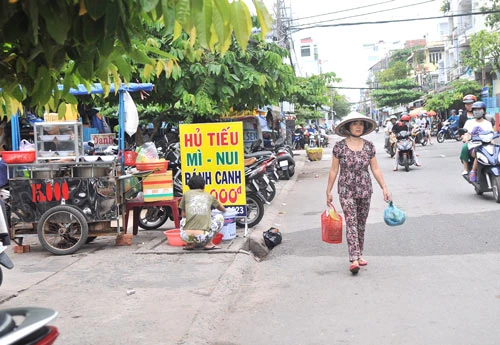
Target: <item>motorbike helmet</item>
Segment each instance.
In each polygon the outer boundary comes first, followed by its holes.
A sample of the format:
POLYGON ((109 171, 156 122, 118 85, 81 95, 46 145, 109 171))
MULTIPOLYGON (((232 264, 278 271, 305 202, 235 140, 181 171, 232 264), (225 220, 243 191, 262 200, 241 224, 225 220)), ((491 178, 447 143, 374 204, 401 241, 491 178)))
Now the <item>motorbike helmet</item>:
POLYGON ((486 111, 486 106, 484 102, 480 101, 476 102, 474 102, 472 106, 472 110, 474 117, 474 118, 478 119, 483 117, 485 115, 486 111))
POLYGON ((410 119, 410 116, 408 115, 402 115, 400 120, 403 121, 408 121, 409 123, 410 119))
POLYGON ((477 102, 477 97, 471 94, 470 94, 463 96, 463 103, 468 104, 472 103, 477 102))

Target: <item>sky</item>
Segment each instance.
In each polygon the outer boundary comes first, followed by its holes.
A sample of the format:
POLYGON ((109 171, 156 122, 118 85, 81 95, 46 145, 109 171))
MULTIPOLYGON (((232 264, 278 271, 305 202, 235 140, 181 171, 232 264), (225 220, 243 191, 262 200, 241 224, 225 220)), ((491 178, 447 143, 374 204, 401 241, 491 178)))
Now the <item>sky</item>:
MULTIPOLYGON (((381 40, 386 42, 403 41, 423 38, 427 35, 428 40, 436 40, 438 29, 438 20, 422 20, 416 21, 384 24, 328 27, 308 29, 299 31, 293 34, 298 38, 310 37, 318 44, 319 56, 323 63, 323 72, 335 72, 343 81, 339 85, 351 87, 366 87, 367 71, 371 64, 367 60, 363 45, 377 42, 381 40)), ((338 19, 328 23, 365 22, 438 16, 442 15, 439 9, 443 0, 356 0, 352 1, 326 0, 284 0, 286 6, 291 9, 292 16, 299 24, 338 19), (345 17, 352 17, 340 20, 345 17)), ((339 89, 340 93, 345 95, 353 102, 359 101, 359 90, 346 90, 339 89)), ((265 2, 272 13, 275 1, 270 0, 265 2)), ((300 47, 295 47, 296 51, 300 54, 300 47)))

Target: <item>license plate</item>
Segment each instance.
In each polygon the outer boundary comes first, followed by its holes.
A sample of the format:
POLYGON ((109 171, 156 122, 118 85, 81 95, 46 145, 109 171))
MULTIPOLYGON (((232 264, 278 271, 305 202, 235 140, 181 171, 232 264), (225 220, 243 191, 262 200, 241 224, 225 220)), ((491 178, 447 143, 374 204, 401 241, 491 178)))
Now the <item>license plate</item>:
POLYGON ((286 167, 288 166, 288 162, 285 160, 281 161, 279 163, 281 167, 286 167))

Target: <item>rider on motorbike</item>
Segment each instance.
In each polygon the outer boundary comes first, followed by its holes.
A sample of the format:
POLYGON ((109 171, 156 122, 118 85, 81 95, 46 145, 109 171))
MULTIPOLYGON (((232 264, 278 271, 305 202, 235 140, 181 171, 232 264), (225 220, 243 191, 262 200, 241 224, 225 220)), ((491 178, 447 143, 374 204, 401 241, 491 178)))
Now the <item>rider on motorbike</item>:
MULTIPOLYGON (((472 104, 472 111, 475 118, 469 120, 465 123, 464 128, 467 132, 463 134, 462 141, 468 145, 468 155, 474 159, 472 168, 469 174, 469 180, 472 182, 476 182, 477 161, 474 148, 478 145, 470 141, 472 134, 476 132, 483 132, 481 131, 489 132, 493 131, 493 127, 490 121, 486 120, 485 116, 486 114, 486 106, 484 102, 479 101, 472 104)), ((466 159, 467 162, 470 159, 466 159)))
POLYGON ((428 142, 432 145, 430 133, 430 121, 428 120, 427 113, 423 112, 421 113, 420 113, 418 118, 415 122, 415 128, 412 130, 415 131, 419 129, 422 133, 422 142, 426 137, 428 142))
POLYGON ((389 146, 390 134, 391 136, 393 126, 396 124, 397 120, 397 116, 393 115, 392 114, 388 120, 386 120, 385 130, 384 128, 385 136, 385 148, 387 149, 389 146))
POLYGON ((453 134, 458 128, 459 120, 459 118, 463 111, 462 109, 459 110, 459 114, 457 116, 456 111, 455 109, 451 110, 451 114, 449 118, 447 120, 449 124, 450 127, 449 127, 453 134))
MULTIPOLYGON (((398 122, 393 126, 392 131, 396 136, 402 131, 406 131, 410 133, 411 132, 410 123, 409 125, 410 120, 410 116, 406 113, 403 113, 401 117, 399 122, 398 122)), ((415 160, 415 165, 418 167, 422 166, 421 165, 418 160, 415 151, 415 143, 413 139, 411 137, 413 149, 412 152, 414 162, 415 160)), ((396 159, 395 166, 393 170, 396 171, 398 170, 398 151, 396 148, 396 153, 395 155, 396 159)))

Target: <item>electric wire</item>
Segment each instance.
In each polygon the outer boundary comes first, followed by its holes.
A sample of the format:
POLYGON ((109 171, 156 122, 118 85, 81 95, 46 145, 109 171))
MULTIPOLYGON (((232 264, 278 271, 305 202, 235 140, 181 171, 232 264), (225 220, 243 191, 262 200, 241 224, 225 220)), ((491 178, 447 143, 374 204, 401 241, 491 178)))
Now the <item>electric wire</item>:
MULTIPOLYGON (((353 15, 345 17, 331 19, 320 21, 314 22, 314 24, 325 23, 333 21, 335 21, 347 19, 358 17, 375 14, 388 12, 390 11, 402 9, 420 5, 431 2, 433 2, 436 0, 428 0, 421 2, 412 4, 393 8, 380 10, 378 11, 372 12, 353 15)), ((312 23, 308 23, 304 24, 300 24, 296 26, 298 27, 305 26, 305 25, 309 25, 312 23)))
POLYGON ((392 2, 397 1, 395 0, 390 0, 384 2, 362 6, 354 8, 346 9, 333 12, 326 13, 322 14, 309 16, 300 18, 293 19, 298 21, 306 19, 315 18, 324 16, 332 14, 336 14, 346 12, 352 11, 360 9, 364 9, 364 8, 376 6, 392 2))
POLYGON ((352 22, 348 23, 326 24, 320 25, 312 24, 306 27, 290 26, 290 30, 293 30, 293 32, 297 32, 302 30, 316 28, 332 27, 349 26, 365 25, 382 24, 417 21, 426 20, 441 19, 458 17, 479 15, 483 15, 496 13, 500 13, 500 10, 489 10, 491 11, 476 12, 439 16, 400 19, 388 20, 368 22, 352 22))

